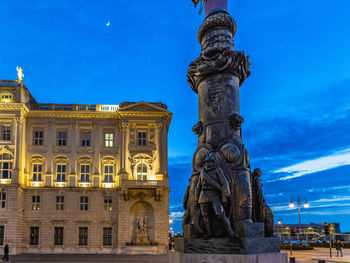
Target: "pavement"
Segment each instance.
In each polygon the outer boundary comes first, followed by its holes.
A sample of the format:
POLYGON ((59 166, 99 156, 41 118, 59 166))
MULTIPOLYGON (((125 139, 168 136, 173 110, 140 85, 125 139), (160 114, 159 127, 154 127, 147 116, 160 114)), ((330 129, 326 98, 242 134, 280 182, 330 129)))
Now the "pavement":
MULTIPOLYGON (((92 255, 82 254, 67 255, 67 254, 60 255, 54 254, 56 255, 24 255, 10 256, 11 262, 13 263, 17 262, 34 263, 55 263, 70 262, 74 263, 97 262, 109 263, 114 262, 119 263, 169 263, 169 255, 115 255, 93 254, 92 255)), ((293 251, 293 257, 295 257, 297 263, 318 263, 318 259, 322 259, 326 260, 326 263, 346 262, 350 262, 350 249, 343 249, 344 257, 336 257, 336 253, 335 249, 332 249, 333 257, 331 260, 329 257, 329 248, 316 248, 312 250, 298 251, 293 251)), ((290 256, 290 251, 285 250, 284 252, 290 256)))
POLYGON ((31 263, 56 263, 69 262, 76 263, 95 262, 112 263, 110 262, 131 263, 169 263, 169 255, 116 255, 94 254, 79 254, 69 255, 65 254, 61 255, 56 254, 54 255, 10 255, 10 263, 20 262, 31 263))
MULTIPOLYGON (((343 249, 343 257, 337 257, 336 255, 336 251, 333 247, 332 252, 332 258, 330 258, 330 253, 329 248, 314 248, 313 250, 295 251, 293 251, 292 256, 296 258, 296 262, 299 263, 318 263, 318 259, 319 261, 321 259, 326 261, 326 263, 343 262, 350 262, 350 249, 343 249)), ((290 256, 290 251, 288 250, 284 250, 280 252, 284 252, 289 254, 287 255, 290 256)))

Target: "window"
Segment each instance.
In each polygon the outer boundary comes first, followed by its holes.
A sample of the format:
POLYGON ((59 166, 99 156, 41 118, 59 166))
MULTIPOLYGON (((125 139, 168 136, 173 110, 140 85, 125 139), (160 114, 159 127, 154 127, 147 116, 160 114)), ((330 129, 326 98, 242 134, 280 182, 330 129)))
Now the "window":
POLYGON ((88 227, 79 227, 79 243, 77 244, 82 245, 87 245, 88 243, 88 227))
POLYGON ((0 208, 5 208, 6 204, 6 193, 4 192, 0 192, 0 208))
POLYGON ((67 132, 65 131, 58 131, 57 138, 58 136, 58 142, 57 140, 58 146, 66 146, 67 144, 67 132))
POLYGON ((137 166, 136 173, 137 176, 137 180, 147 180, 147 170, 148 170, 147 166, 144 162, 140 162, 137 166))
POLYGON ((104 182, 107 183, 113 183, 114 179, 113 181, 114 169, 114 165, 112 164, 105 164, 104 167, 104 182))
POLYGON ((30 227, 30 245, 38 245, 39 241, 39 227, 30 227))
POLYGON ((80 175, 80 182, 89 182, 90 169, 90 165, 88 164, 81 164, 80 175))
POLYGON ((113 147, 113 140, 114 134, 112 133, 105 133, 105 147, 113 147))
POLYGON ((110 227, 104 227, 103 230, 103 244, 104 246, 108 246, 112 245, 112 228, 110 227))
POLYGON ((13 94, 9 93, 3 93, 1 96, 2 103, 3 102, 11 102, 11 101, 13 98, 13 94))
POLYGON ((138 132, 138 145, 144 145, 142 146, 146 145, 147 132, 138 132))
POLYGON ((104 199, 104 210, 108 211, 112 211, 112 198, 108 198, 110 197, 104 199))
POLYGON ((88 209, 88 197, 86 196, 81 196, 80 199, 80 210, 87 211, 88 209))
POLYGON ((57 164, 56 169, 57 182, 66 182, 66 164, 57 164))
POLYGON ((2 129, 2 140, 9 141, 11 140, 11 126, 3 126, 2 129))
POLYGON ((4 226, 0 226, 0 245, 1 247, 4 243, 4 226))
POLYGON ((64 228, 62 227, 54 227, 54 245, 63 245, 63 232, 64 228))
POLYGON ((33 174, 32 181, 37 182, 41 182, 42 180, 42 164, 33 164, 33 174))
POLYGON ((64 210, 64 196, 56 196, 56 210, 64 210))
POLYGON ((10 155, 8 154, 4 154, 0 155, 0 179, 10 179, 12 175, 12 160, 10 155))
POLYGON ((43 145, 43 131, 34 131, 34 145, 43 145))
POLYGON ((40 196, 32 196, 32 210, 40 210, 40 196))
POLYGON ((90 132, 82 132, 81 137, 81 146, 90 146, 91 134, 90 132))

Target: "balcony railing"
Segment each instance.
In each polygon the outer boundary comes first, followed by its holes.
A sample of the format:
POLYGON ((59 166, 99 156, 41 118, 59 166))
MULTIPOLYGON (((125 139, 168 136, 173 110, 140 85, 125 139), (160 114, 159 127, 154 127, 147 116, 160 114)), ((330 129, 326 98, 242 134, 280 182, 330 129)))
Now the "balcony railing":
POLYGON ((21 82, 19 82, 15 80, 0 80, 0 87, 19 87, 21 86, 21 82))
POLYGON ((115 112, 120 107, 117 105, 102 105, 98 104, 94 105, 80 104, 53 104, 50 103, 46 104, 34 104, 30 105, 30 109, 33 110, 54 111, 80 111, 87 112, 85 111, 92 112, 115 112))
POLYGON ((70 104, 32 104, 30 107, 31 110, 59 111, 96 111, 96 105, 90 105, 70 104))
POLYGON ((143 187, 145 188, 149 187, 162 186, 166 187, 167 186, 167 182, 164 180, 121 180, 120 186, 125 187, 143 187))

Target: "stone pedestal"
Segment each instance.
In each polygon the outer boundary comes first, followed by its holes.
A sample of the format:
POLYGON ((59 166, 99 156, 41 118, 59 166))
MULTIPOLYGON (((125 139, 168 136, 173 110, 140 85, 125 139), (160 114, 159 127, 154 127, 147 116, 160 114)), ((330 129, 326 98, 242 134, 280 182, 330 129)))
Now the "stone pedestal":
POLYGON ((179 238, 175 239, 175 251, 188 254, 194 254, 198 253, 207 254, 247 254, 270 253, 280 253, 280 239, 275 237, 268 238, 260 237, 254 237, 250 238, 213 238, 209 239, 201 238, 179 238))
POLYGON ((136 234, 136 237, 134 243, 133 241, 133 245, 142 246, 149 246, 150 244, 150 240, 149 242, 147 234, 136 234))
POLYGON ((220 262, 221 263, 288 263, 288 258, 287 253, 274 253, 252 254, 247 255, 229 254, 192 254, 184 253, 176 251, 176 252, 169 254, 169 263, 216 263, 220 262))

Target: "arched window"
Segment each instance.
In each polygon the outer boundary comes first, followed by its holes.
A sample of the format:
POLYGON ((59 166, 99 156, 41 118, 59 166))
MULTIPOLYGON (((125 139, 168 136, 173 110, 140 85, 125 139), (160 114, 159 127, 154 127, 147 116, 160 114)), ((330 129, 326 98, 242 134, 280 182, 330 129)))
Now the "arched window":
POLYGON ((80 182, 86 182, 86 183, 90 182, 90 163, 81 163, 80 166, 80 182))
POLYGON ((33 164, 32 181, 35 182, 42 182, 42 177, 43 165, 40 163, 35 163, 33 164))
POLYGON ((60 156, 55 158, 56 168, 56 174, 55 181, 58 183, 63 183, 67 182, 68 159, 64 156, 60 156))
POLYGON ((114 181, 114 165, 112 164, 104 164, 104 173, 103 182, 106 183, 113 183, 114 181))
POLYGON ((137 180, 147 180, 148 167, 147 164, 141 161, 141 162, 137 164, 136 169, 136 176, 137 180))
POLYGON ((0 155, 0 179, 11 179, 12 173, 12 158, 10 154, 5 153, 0 155))

